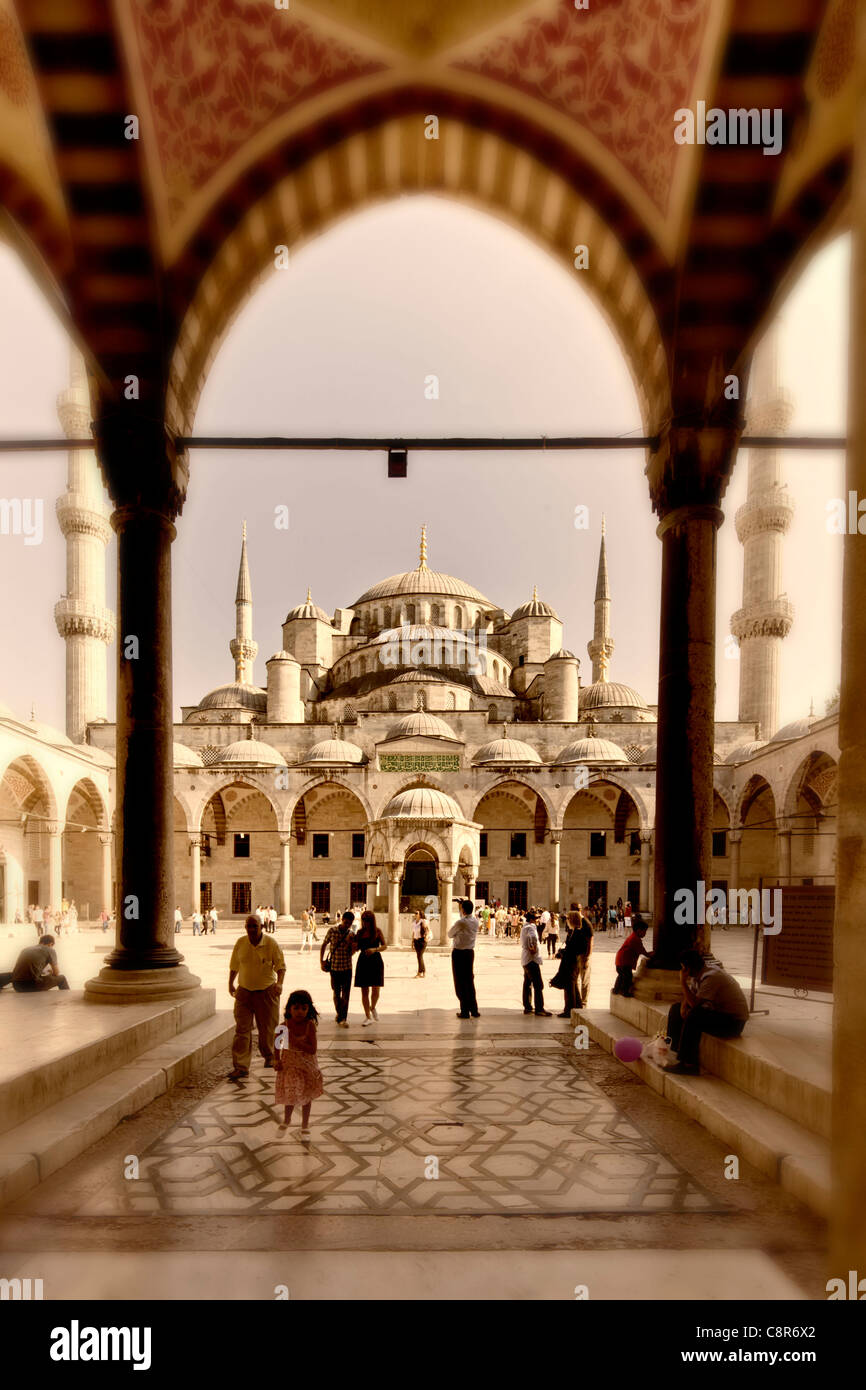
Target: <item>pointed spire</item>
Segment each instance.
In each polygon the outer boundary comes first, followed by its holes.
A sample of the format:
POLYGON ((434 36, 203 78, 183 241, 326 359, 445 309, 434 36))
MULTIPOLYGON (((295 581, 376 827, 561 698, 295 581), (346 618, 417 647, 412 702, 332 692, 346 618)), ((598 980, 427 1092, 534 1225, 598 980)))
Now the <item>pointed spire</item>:
POLYGON ((308 605, 312 605, 311 587, 312 586, 308 585, 305 602, 308 605))
POLYGON ((244 521, 242 527, 242 546, 235 603, 252 603, 251 585, 247 553, 246 534, 246 522, 244 521))
POLYGON ((425 523, 421 529, 420 554, 420 559, 418 569, 422 571, 427 570, 427 528, 425 523))
POLYGON ((610 596, 606 556, 605 525, 605 520, 602 516, 601 538, 595 596, 595 601, 610 601, 610 596))
POLYGON ((538 600, 538 595, 537 584, 533 585, 532 601, 535 602, 538 600))

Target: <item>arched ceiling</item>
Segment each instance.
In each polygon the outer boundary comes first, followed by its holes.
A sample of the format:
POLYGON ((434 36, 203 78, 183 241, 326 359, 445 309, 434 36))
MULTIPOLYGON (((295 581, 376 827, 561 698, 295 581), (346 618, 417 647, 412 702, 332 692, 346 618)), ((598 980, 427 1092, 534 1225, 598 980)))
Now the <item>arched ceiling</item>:
POLYGON ((590 248, 591 286, 608 309, 644 391, 650 420, 703 411, 720 371, 747 370, 751 344, 785 270, 846 194, 853 125, 853 0, 608 0, 577 11, 572 0, 410 0, 373 6, 366 0, 292 0, 287 9, 243 0, 0 0, 0 198, 40 265, 45 289, 59 291, 89 357, 102 403, 117 400, 129 372, 141 377, 142 410, 161 423, 170 374, 176 391, 171 425, 186 428, 203 362, 226 325, 211 301, 223 291, 232 304, 252 287, 281 197, 295 237, 311 234, 336 214, 393 191, 439 186, 471 199, 565 249, 581 207, 599 235, 590 248), (784 148, 769 158, 759 146, 680 145, 673 139, 675 110, 705 106, 778 108, 783 112, 784 148), (440 116, 439 141, 425 140, 426 114, 440 116), (139 118, 139 140, 124 138, 129 115, 139 118), (623 285, 627 306, 616 318, 623 285))

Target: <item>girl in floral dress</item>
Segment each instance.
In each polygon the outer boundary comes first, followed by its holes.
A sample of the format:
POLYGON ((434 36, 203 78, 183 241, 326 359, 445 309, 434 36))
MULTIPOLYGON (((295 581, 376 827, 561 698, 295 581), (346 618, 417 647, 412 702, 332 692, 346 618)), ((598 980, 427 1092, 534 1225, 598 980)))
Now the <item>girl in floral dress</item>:
POLYGON ((290 994, 285 1007, 285 1027, 279 1030, 275 1040, 276 1102, 284 1104, 284 1126, 289 1126, 294 1107, 299 1104, 302 1109, 301 1139, 310 1138, 309 1120, 312 1101, 323 1094, 323 1078, 316 1059, 318 1013, 308 992, 304 990, 295 990, 290 994))

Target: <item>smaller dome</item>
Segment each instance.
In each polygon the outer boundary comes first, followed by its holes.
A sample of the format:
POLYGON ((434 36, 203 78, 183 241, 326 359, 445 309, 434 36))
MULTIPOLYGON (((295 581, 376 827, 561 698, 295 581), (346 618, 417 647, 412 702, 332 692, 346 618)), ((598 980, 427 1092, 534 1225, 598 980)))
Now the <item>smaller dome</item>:
POLYGON ((267 703, 267 690, 248 683, 233 682, 217 688, 205 695, 197 707, 200 711, 220 709, 245 709, 257 712, 265 712, 267 703))
POLYGON ((327 763, 360 764, 366 760, 363 750, 355 744, 347 740, 330 739, 317 742, 302 760, 305 764, 310 763, 327 763))
POLYGON ((598 763, 612 765, 628 764, 629 760, 623 749, 611 741, 588 736, 564 747, 555 760, 555 765, 598 763))
POLYGON ((287 766, 286 761, 276 749, 269 745, 254 739, 248 739, 235 742, 225 747, 216 761, 220 764, 262 766, 287 766))
POLYGON ((503 737, 483 745, 474 756, 473 762, 477 764, 509 764, 526 763, 541 764, 541 759, 536 750, 523 741, 503 737))
POLYGON ((458 805, 452 798, 434 788, 413 788, 398 794, 387 805, 382 814, 383 818, 445 820, 464 819, 463 814, 458 805))
POLYGON ((559 621, 558 615, 551 605, 538 598, 537 588, 534 588, 532 598, 517 608, 511 616, 511 621, 526 618, 547 618, 559 621))
POLYGON ((421 737, 444 739, 454 742, 459 740, 444 721, 426 712, 421 711, 409 715, 398 721, 388 733, 385 742, 406 738, 421 737))
POLYGON ((548 658, 549 661, 558 660, 562 660, 577 661, 578 658, 570 651, 566 649, 560 649, 548 658))
POLYGON ((289 652, 282 650, 275 653, 267 660, 266 665, 270 665, 272 662, 279 661, 287 661, 298 665, 297 659, 289 652))
POLYGON ((791 722, 779 729, 770 739, 769 743, 778 743, 790 741, 804 736, 809 733, 813 721, 806 717, 791 722))
POLYGON ((759 740, 755 741, 747 742, 737 746, 727 753, 723 760, 725 764, 736 764, 744 761, 755 755, 758 751, 766 746, 766 740, 759 740))
POLYGON ((193 749, 181 743, 173 742, 173 764, 175 768, 183 767, 198 768, 203 767, 203 761, 200 755, 193 749))
POLYGON ((638 692, 627 685, 605 681, 598 681, 581 689, 579 696, 579 709, 616 708, 629 708, 648 709, 646 703, 638 692))
POLYGON ((312 619, 331 624, 331 617, 318 606, 312 602, 311 591, 308 587, 305 603, 292 608, 287 615, 285 622, 307 619, 312 619))

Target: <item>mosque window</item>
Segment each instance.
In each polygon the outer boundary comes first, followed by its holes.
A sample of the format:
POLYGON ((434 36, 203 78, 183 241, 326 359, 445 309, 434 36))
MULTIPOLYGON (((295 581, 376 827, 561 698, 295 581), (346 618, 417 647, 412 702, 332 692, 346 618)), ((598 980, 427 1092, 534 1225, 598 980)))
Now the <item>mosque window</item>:
POLYGON ((352 858, 363 858, 365 854, 365 832, 352 832, 352 858))
POLYGON ((354 908, 359 907, 366 908, 366 881, 355 881, 350 884, 350 906, 354 908))
POLYGON ((313 858, 329 858, 329 833, 314 833, 312 836, 312 854, 313 858))
POLYGON ((641 851, 640 831, 631 831, 629 834, 629 854, 633 856, 639 855, 641 851))
POLYGON ((525 832, 512 832, 510 839, 510 849, 509 853, 511 858, 526 858, 527 837, 525 832))
POLYGON ((392 624, 392 613, 390 607, 385 607, 383 611, 383 626, 386 628, 390 628, 392 624))
POLYGON ((475 901, 489 902, 490 897, 489 886, 489 881, 477 880, 475 890, 475 901))
POLYGON ((487 857, 488 853, 488 832, 481 832, 479 836, 479 853, 480 857, 487 857))
POLYGON ((517 908, 522 911, 526 910, 528 902, 528 886, 526 881, 509 881, 508 886, 508 906, 517 908))
POLYGON ((727 854, 727 834, 726 830, 725 829, 712 831, 712 853, 713 857, 725 857, 727 854))
POLYGON ((414 624, 416 621, 416 606, 411 604, 406 606, 406 614, 405 621, 410 624, 414 624))
POLYGON ((251 882, 231 882, 232 915, 249 915, 251 911, 251 882))
POLYGON ((607 831, 592 831, 590 834, 590 857, 606 857, 607 831))
POLYGON ((331 908, 331 903, 330 882, 311 882, 311 904, 317 912, 329 913, 331 908))
POLYGON ((239 858, 250 858, 250 839, 248 835, 244 833, 236 833, 234 836, 234 857, 239 858))
POLYGON ((462 629, 464 621, 464 616, 462 608, 460 605, 456 605, 454 611, 454 626, 457 630, 462 629))
POLYGON ((431 623, 439 626, 444 625, 444 616, 442 606, 438 604, 431 604, 431 623))

